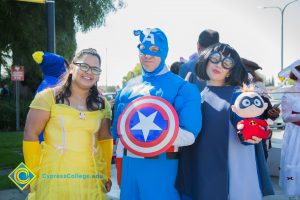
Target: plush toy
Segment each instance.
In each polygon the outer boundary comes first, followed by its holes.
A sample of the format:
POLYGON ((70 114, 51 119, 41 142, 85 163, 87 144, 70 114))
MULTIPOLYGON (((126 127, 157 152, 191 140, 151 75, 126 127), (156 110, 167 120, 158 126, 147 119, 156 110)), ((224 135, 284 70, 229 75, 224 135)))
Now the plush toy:
POLYGON ((233 94, 232 103, 231 110, 232 108, 231 119, 234 126, 235 124, 238 131, 238 135, 241 142, 244 142, 250 139, 254 136, 264 139, 270 138, 271 134, 271 130, 268 128, 268 124, 266 120, 259 119, 260 115, 262 115, 267 108, 268 104, 264 102, 261 96, 255 91, 253 86, 248 87, 244 85, 242 92, 237 92, 233 94))
POLYGON ((37 51, 36 52, 32 54, 32 56, 35 61, 35 62, 39 64, 43 74, 43 80, 39 86, 36 92, 37 93, 47 88, 55 86, 59 81, 61 77, 66 71, 67 63, 63 57, 56 54, 51 53, 47 52, 37 51))

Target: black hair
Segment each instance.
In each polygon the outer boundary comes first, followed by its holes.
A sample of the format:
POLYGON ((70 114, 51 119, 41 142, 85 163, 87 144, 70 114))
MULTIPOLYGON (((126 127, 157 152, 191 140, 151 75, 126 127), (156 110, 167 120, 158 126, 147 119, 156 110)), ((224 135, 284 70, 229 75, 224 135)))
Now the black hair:
POLYGON ((70 69, 69 68, 69 62, 65 59, 64 58, 64 62, 66 70, 70 69))
MULTIPOLYGON (((89 111, 93 111, 103 109, 105 108, 105 105, 104 98, 100 96, 100 95, 96 86, 97 85, 93 85, 90 89, 89 91, 89 95, 87 96, 86 101, 87 108, 89 111)), ((55 98, 56 102, 56 104, 65 104, 65 100, 69 106, 70 102, 68 98, 72 95, 71 87, 72 81, 72 74, 68 73, 66 76, 66 79, 62 86, 62 89, 55 98)), ((101 60, 100 56, 95 49, 89 48, 88 49, 84 49, 77 53, 73 59, 73 63, 80 59, 85 55, 91 55, 97 57, 99 61, 101 64, 101 60)))
POLYGON ((99 61, 99 63, 101 63, 101 59, 100 56, 95 49, 91 48, 87 48, 89 49, 84 49, 77 53, 74 58, 73 57, 72 63, 76 62, 80 59, 85 55, 91 55, 97 57, 99 61))
POLYGON ((264 82, 263 78, 256 72, 256 70, 261 69, 263 68, 259 66, 256 62, 243 58, 241 58, 242 63, 243 63, 245 68, 247 72, 251 74, 253 77, 253 82, 264 82))
POLYGON ((184 63, 185 62, 174 62, 170 67, 170 71, 173 72, 173 73, 178 75, 180 68, 184 63))
POLYGON ((222 54, 222 55, 226 57, 228 56, 232 58, 234 62, 234 66, 233 67, 230 71, 230 76, 225 78, 225 83, 232 86, 242 86, 243 83, 247 83, 248 81, 248 74, 243 64, 239 55, 236 50, 231 47, 230 45, 221 43, 217 43, 217 44, 212 45, 207 48, 203 51, 201 52, 199 60, 196 65, 196 73, 199 78, 203 80, 210 80, 208 76, 206 71, 208 62, 209 62, 209 56, 214 52, 218 52, 222 54))
POLYGON ((198 43, 204 48, 206 48, 211 45, 218 43, 219 43, 219 33, 216 31, 209 29, 207 29, 203 31, 199 34, 198 41, 198 43))

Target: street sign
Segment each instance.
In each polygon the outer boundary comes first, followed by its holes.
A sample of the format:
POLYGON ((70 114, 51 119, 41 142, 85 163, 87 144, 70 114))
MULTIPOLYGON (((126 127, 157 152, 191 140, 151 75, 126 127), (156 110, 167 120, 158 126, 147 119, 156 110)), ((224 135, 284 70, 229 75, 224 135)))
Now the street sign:
POLYGON ((24 81, 24 66, 13 65, 11 68, 11 80, 14 81, 24 81))

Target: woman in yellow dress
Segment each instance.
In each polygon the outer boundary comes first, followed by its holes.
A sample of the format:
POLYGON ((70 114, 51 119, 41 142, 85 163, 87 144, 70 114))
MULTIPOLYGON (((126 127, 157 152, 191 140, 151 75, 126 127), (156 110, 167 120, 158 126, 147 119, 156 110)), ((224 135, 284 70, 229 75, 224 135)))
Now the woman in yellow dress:
POLYGON ((96 86, 98 80, 101 72, 101 59, 95 49, 84 49, 75 56, 70 67, 64 83, 54 88, 47 89, 37 94, 32 102, 28 113, 24 132, 23 149, 25 164, 37 175, 37 179, 30 185, 30 192, 28 196, 29 200, 61 199, 66 200, 70 199, 91 200, 96 199, 98 200, 105 199, 105 193, 111 189, 110 170, 112 151, 113 146, 110 131, 111 109, 109 104, 104 98, 100 96, 96 86), (45 141, 40 145, 38 142, 38 135, 43 129, 45 141))

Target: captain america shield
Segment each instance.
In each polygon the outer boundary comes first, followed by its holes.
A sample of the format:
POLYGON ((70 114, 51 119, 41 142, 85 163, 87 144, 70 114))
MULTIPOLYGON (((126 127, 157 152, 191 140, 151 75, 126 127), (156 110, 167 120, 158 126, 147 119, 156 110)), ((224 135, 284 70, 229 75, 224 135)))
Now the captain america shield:
POLYGON ((150 157, 158 155, 164 152, 170 148, 174 142, 177 137, 179 128, 179 122, 177 114, 175 110, 171 104, 165 100, 159 97, 153 96, 145 96, 136 99, 126 106, 119 118, 117 127, 119 136, 125 148, 131 152, 139 156, 146 157, 150 157))

